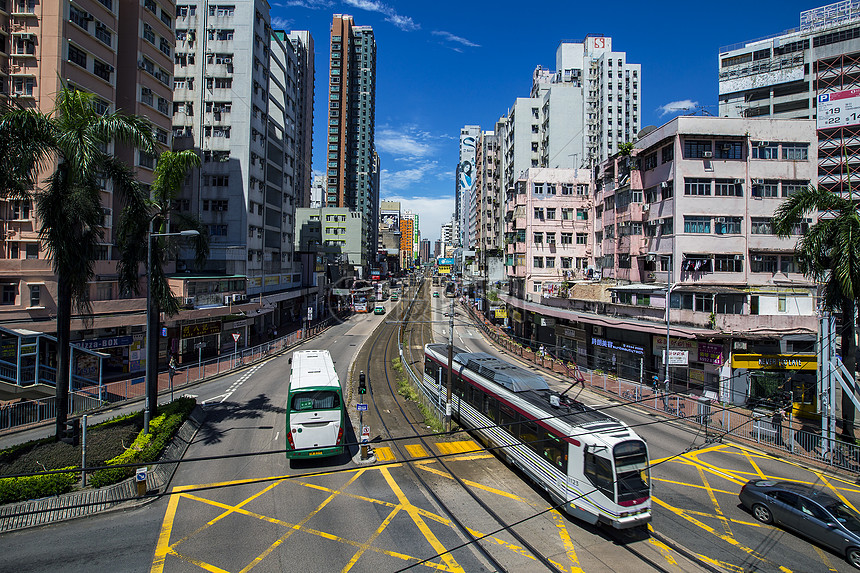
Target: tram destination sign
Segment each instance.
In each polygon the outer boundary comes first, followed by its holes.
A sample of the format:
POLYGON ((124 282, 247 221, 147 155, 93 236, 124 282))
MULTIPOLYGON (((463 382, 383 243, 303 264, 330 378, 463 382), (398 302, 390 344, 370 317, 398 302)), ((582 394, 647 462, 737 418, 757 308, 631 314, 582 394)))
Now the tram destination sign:
POLYGON ((860 125, 860 88, 832 93, 818 95, 817 116, 817 129, 823 129, 860 125))

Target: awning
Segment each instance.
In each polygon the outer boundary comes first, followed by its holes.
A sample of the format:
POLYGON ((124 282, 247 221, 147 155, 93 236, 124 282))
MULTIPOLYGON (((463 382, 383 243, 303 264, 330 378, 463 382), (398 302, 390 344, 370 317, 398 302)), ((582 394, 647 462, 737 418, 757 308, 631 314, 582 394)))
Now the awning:
POLYGON ((687 292, 698 293, 721 294, 747 294, 747 291, 733 287, 718 285, 691 285, 680 284, 673 286, 673 292, 687 292))

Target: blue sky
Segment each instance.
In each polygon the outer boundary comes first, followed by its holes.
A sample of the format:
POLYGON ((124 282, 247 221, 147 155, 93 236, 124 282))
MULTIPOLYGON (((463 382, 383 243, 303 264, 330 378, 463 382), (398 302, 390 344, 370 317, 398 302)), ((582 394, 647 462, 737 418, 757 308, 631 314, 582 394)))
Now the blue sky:
POLYGON ((533 69, 538 65, 554 70, 556 48, 562 40, 580 40, 590 33, 613 37, 613 49, 627 52, 627 61, 642 64, 642 125, 661 125, 679 113, 706 112, 717 115, 717 62, 720 47, 781 32, 799 25, 799 12, 828 3, 767 0, 750 4, 671 2, 612 2, 477 0, 394 1, 358 0, 270 0, 272 24, 276 29, 309 30, 315 40, 316 84, 314 170, 324 172, 326 100, 330 26, 333 13, 351 14, 356 24, 373 26, 377 47, 376 144, 382 163, 381 199, 399 200, 418 214, 423 238, 438 239, 441 221, 449 220, 453 210, 459 129, 471 123, 490 130, 517 97, 528 96, 533 69))

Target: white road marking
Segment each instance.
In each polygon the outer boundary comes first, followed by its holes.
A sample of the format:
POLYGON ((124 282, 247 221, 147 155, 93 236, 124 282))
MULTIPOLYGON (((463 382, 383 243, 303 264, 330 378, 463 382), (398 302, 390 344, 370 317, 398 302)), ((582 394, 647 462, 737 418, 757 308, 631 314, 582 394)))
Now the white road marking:
POLYGON ((270 360, 267 360, 252 367, 239 378, 231 384, 226 393, 214 397, 203 401, 201 404, 205 404, 208 402, 213 402, 217 400, 218 403, 222 403, 232 396, 233 393, 258 370, 270 360))

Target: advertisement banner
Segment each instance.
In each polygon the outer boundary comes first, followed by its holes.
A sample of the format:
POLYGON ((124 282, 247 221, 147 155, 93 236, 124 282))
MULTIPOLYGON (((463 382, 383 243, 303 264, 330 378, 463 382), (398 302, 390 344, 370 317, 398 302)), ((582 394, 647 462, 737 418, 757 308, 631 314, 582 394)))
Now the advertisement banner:
POLYGON ((838 92, 818 95, 817 129, 852 126, 860 124, 860 88, 838 92))
POLYGON ((437 260, 437 264, 441 266, 444 265, 450 266, 454 265, 454 259, 452 258, 447 258, 439 257, 437 260))
POLYGON ((508 317, 506 308, 499 308, 494 310, 494 314, 495 318, 500 319, 504 319, 508 317))
POLYGON ((698 362, 713 364, 720 364, 723 362, 722 357, 722 345, 709 343, 698 343, 698 362))
MULTIPOLYGON (((688 366, 689 362, 688 357, 688 351, 684 350, 669 350, 669 366, 688 366)), ((661 355, 661 359, 665 365, 665 354, 666 356, 665 349, 661 355)))

